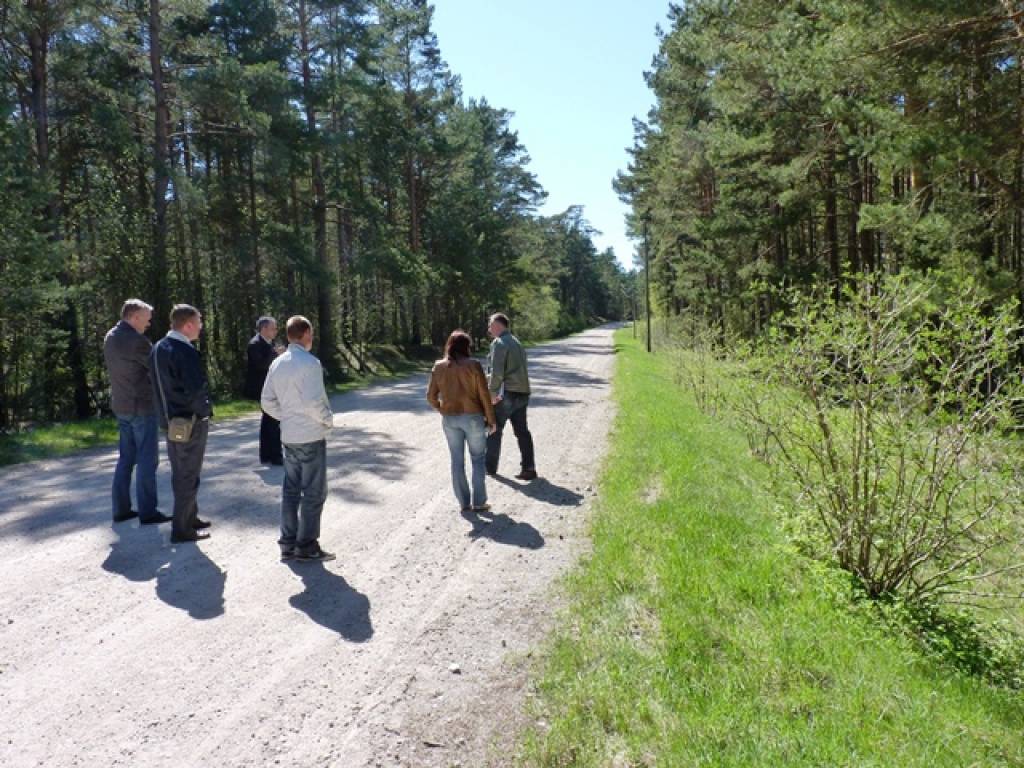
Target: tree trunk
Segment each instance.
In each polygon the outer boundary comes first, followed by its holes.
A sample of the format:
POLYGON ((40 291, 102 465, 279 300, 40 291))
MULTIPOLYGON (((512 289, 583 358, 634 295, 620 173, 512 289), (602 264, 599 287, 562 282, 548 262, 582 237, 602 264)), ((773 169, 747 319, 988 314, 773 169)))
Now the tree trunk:
POLYGON ((168 295, 166 250, 167 246, 167 192, 170 184, 169 161, 169 112, 163 78, 161 34, 161 11, 160 0, 149 0, 150 65, 154 98, 154 155, 153 210, 152 279, 153 303, 155 308, 153 323, 155 333, 160 336, 166 331, 169 320, 170 300, 168 295))
POLYGON ((826 154, 824 173, 825 234, 830 281, 832 285, 833 300, 837 302, 841 299, 841 266, 839 245, 837 199, 835 169, 835 150, 830 146, 826 154))
POLYGON ((318 329, 320 359, 329 378, 335 376, 339 368, 334 321, 332 286, 333 271, 328 258, 326 211, 326 196, 313 91, 309 21, 306 0, 299 0, 300 55, 302 64, 303 89, 307 127, 311 145, 311 171, 313 198, 314 242, 316 262, 321 267, 322 273, 317 281, 318 329))

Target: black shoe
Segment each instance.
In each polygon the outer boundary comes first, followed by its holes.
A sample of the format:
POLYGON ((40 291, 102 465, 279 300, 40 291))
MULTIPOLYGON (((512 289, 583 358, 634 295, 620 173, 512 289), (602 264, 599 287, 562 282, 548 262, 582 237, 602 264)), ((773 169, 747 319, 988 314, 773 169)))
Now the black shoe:
POLYGON ((319 548, 317 550, 307 553, 296 552, 296 560, 303 562, 318 561, 322 562, 331 561, 336 559, 336 555, 325 551, 319 548))
POLYGON ((280 562, 286 562, 295 559, 296 555, 294 549, 290 549, 286 550, 282 550, 280 554, 280 562))
POLYGON ((493 470, 487 469, 486 474, 491 477, 496 477, 498 473, 497 474, 497 470, 493 470))
POLYGON ((207 533, 194 532, 190 535, 178 536, 172 534, 169 540, 173 543, 180 543, 195 542, 207 539, 211 536, 207 533))
POLYGON ((138 517, 138 513, 134 510, 130 510, 129 512, 117 514, 113 516, 113 522, 118 523, 130 520, 138 517))
POLYGON ((144 525, 158 524, 170 521, 174 518, 158 511, 153 517, 142 519, 140 519, 140 523, 144 525))
POLYGON ((537 478, 538 476, 537 472, 533 469, 523 469, 520 474, 519 474, 514 477, 519 480, 526 481, 531 481, 537 478))
POLYGON ((198 530, 207 528, 211 527, 212 523, 198 518, 196 518, 194 522, 194 529, 198 530))

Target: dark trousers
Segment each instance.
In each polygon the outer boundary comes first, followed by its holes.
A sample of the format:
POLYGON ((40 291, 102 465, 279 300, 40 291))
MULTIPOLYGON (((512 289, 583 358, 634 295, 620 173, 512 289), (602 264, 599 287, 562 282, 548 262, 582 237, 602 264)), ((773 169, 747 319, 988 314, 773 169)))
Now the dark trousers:
POLYGON ((497 472, 500 457, 502 436, 506 422, 511 422, 519 447, 521 458, 521 467, 525 470, 535 470, 534 449, 532 437, 527 424, 527 412, 530 394, 506 392, 502 400, 495 407, 496 431, 487 437, 486 470, 492 474, 497 472))
POLYGON ((167 441, 167 450, 172 476, 172 488, 174 497, 172 535, 180 537, 191 536, 195 531, 195 522, 198 516, 197 495, 200 483, 200 477, 207 441, 209 420, 200 420, 195 423, 191 439, 186 443, 167 441))
POLYGON ((283 459, 280 431, 280 422, 263 411, 260 425, 259 448, 259 458, 261 463, 281 463, 283 459))

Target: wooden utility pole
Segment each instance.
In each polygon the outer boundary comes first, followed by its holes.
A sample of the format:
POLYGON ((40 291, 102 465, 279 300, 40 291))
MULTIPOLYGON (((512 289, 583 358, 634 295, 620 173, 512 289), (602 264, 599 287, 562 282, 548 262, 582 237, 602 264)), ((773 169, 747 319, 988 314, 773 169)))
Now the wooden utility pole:
POLYGON ((646 309, 647 330, 646 343, 646 347, 649 354, 652 350, 651 331, 651 315, 650 292, 650 260, 648 231, 650 218, 650 213, 646 211, 643 217, 643 232, 645 271, 646 309))

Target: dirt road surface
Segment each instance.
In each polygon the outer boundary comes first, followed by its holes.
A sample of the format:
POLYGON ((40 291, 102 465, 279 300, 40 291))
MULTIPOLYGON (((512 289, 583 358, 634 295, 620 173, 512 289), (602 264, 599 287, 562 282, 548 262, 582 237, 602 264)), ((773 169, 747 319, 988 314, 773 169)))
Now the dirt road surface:
MULTIPOLYGON (((506 432, 499 479, 488 481, 493 518, 463 517, 454 500, 440 418, 425 402, 425 375, 333 398, 335 428, 328 440, 329 487, 320 542, 339 557, 330 563, 280 563, 276 543, 282 469, 258 465, 256 416, 213 426, 199 496, 201 515, 213 521, 212 538, 198 544, 170 545, 169 525, 139 526, 136 520, 111 526, 109 492, 117 450, 99 450, 0 470, 0 766, 99 767, 472 766, 508 764, 524 717, 529 657, 553 622, 557 578, 585 551, 584 521, 610 424, 611 330, 605 327, 529 351, 533 395, 529 413, 541 478, 527 485, 516 481, 519 454, 510 427, 506 432)), ((163 449, 158 475, 161 510, 171 510, 169 467, 163 449)))

